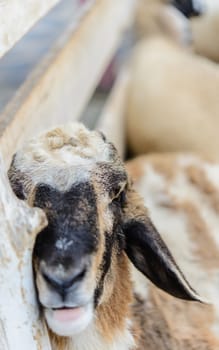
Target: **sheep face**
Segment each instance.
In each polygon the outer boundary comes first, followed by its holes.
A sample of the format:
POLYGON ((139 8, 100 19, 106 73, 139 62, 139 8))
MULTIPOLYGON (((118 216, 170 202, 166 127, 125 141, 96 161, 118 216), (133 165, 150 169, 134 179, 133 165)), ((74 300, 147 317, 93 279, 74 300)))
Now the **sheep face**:
POLYGON ((111 264, 116 263, 118 256, 124 247, 124 236, 122 232, 121 225, 123 190, 126 184, 126 175, 122 168, 116 171, 111 164, 96 164, 95 171, 89 174, 90 180, 73 184, 69 189, 63 192, 45 184, 36 186, 33 205, 41 208, 47 213, 48 225, 37 237, 34 252, 36 279, 41 304, 46 308, 46 317, 51 328, 57 333, 63 335, 68 335, 79 332, 85 328, 92 319, 94 308, 106 298, 112 286, 112 277, 113 273, 111 264), (65 317, 73 320, 68 327, 66 321, 60 329, 60 322, 65 321, 65 317), (62 311, 54 310, 64 308, 70 309, 62 311), (107 189, 106 182, 111 187, 107 189), (107 292, 103 293, 104 286, 107 292), (74 317, 78 316, 78 322, 74 317))
POLYGON ((125 201, 124 192, 127 185, 127 177, 126 172, 113 146, 105 141, 103 136, 97 132, 90 133, 80 125, 75 125, 71 134, 66 130, 57 129, 44 135, 37 140, 32 141, 19 152, 15 156, 9 172, 9 176, 14 190, 18 197, 26 199, 31 206, 35 206, 43 209, 47 215, 48 225, 37 237, 33 255, 33 259, 39 300, 44 309, 47 321, 52 330, 61 335, 70 335, 82 331, 89 323, 93 316, 93 312, 97 305, 107 299, 111 289, 113 280, 112 271, 118 256, 124 248, 124 237, 121 226, 122 218, 122 208, 125 201))
POLYGON ((100 133, 89 131, 79 124, 74 124, 69 126, 56 129, 44 134, 28 143, 15 155, 8 173, 14 192, 19 198, 24 199, 32 206, 36 206, 43 209, 47 215, 48 225, 37 237, 33 254, 33 262, 39 299, 43 309, 49 327, 56 333, 63 336, 71 336, 84 330, 92 320, 100 304, 106 303, 113 291, 118 267, 128 256, 137 268, 148 277, 159 287, 180 298, 198 300, 199 298, 187 283, 162 240, 148 217, 146 209, 138 196, 132 189, 125 169, 112 144, 106 141, 100 133))

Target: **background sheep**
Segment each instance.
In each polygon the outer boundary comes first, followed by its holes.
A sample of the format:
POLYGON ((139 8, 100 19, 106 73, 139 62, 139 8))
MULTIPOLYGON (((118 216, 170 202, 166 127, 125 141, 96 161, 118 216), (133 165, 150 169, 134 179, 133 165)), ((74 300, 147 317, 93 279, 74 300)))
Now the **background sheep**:
POLYGON ((134 25, 134 30, 137 37, 139 41, 139 39, 158 36, 167 37, 180 44, 190 44, 191 39, 190 26, 188 19, 184 16, 182 12, 178 10, 175 6, 172 6, 170 1, 160 0, 139 0, 137 3, 136 15, 134 25))
MULTIPOLYGON (((89 350, 100 349, 113 350, 144 349, 150 340, 144 326, 153 321, 156 327, 158 322, 150 317, 150 305, 147 313, 143 306, 142 296, 137 296, 131 282, 131 262, 158 287, 179 298, 200 301, 199 297, 189 285, 180 271, 152 223, 140 197, 132 187, 126 171, 112 144, 106 141, 102 134, 89 131, 79 124, 74 124, 52 130, 32 140, 16 153, 9 171, 9 176, 14 192, 19 198, 24 199, 32 206, 40 207, 45 211, 49 225, 38 235, 35 246, 33 259, 39 298, 47 322, 52 332, 51 337, 54 349, 89 350), (149 319, 145 321, 145 312, 149 319)), ((172 333, 167 338, 172 342, 172 333)), ((189 349, 184 343, 182 349, 189 349)))
POLYGON ((216 62, 219 62, 219 45, 218 41, 219 25, 219 4, 218 0, 215 0, 215 4, 217 4, 217 8, 212 12, 208 12, 204 15, 198 18, 192 19, 191 24, 191 29, 193 40, 193 47, 196 53, 202 56, 204 56, 216 62))
POLYGON ((208 0, 202 1, 183 1, 147 0, 139 0, 135 24, 135 28, 138 38, 148 37, 158 35, 166 36, 172 39, 176 42, 189 44, 191 49, 195 52, 214 61, 219 62, 219 48, 217 34, 219 31, 219 0, 209 1, 208 0), (187 21, 183 14, 191 19, 187 21))
MULTIPOLYGON (((147 39, 142 40, 134 51, 130 64, 130 80, 126 108, 128 142, 131 153, 136 154, 154 151, 195 151, 218 158, 218 137, 217 132, 219 125, 219 113, 217 92, 219 88, 219 73, 218 66, 209 60, 196 55, 184 45, 179 45, 179 41, 167 31, 165 26, 156 26, 156 31, 148 19, 147 23, 152 32, 145 29, 147 39)), ((174 21, 169 18, 169 23, 174 24, 179 33, 186 33, 185 28, 176 26, 174 21)), ((165 4, 156 4, 158 13, 164 12, 164 8, 169 8, 165 4)), ((155 15, 149 13, 152 22, 156 24, 160 22, 155 20, 155 15)), ((202 15, 194 20, 194 29, 196 21, 202 21, 202 15)), ((143 5, 139 16, 145 17, 143 5)), ((198 36, 198 25, 195 37, 198 36)), ((141 27, 144 33, 144 28, 139 21, 141 27)), ((141 2, 146 6, 146 2, 141 2)))
POLYGON ((219 143, 218 139, 219 113, 217 92, 219 91, 219 70, 216 64, 186 51, 166 39, 158 38, 141 42, 135 52, 130 67, 130 84, 128 90, 126 109, 128 141, 131 151, 136 154, 152 151, 195 151, 218 158, 219 143))
POLYGON ((218 331, 219 317, 218 291, 219 287, 219 237, 218 233, 219 221, 219 165, 205 160, 197 156, 185 154, 154 154, 147 156, 141 156, 127 163, 128 172, 134 179, 135 189, 144 197, 144 201, 148 208, 151 216, 165 242, 171 249, 175 258, 199 292, 213 302, 212 306, 201 305, 196 303, 183 302, 171 297, 148 284, 146 297, 144 296, 145 288, 142 293, 142 306, 145 310, 144 326, 145 332, 145 345, 141 349, 155 350, 160 349, 172 349, 176 350, 189 349, 196 350, 219 349, 219 335, 218 331))

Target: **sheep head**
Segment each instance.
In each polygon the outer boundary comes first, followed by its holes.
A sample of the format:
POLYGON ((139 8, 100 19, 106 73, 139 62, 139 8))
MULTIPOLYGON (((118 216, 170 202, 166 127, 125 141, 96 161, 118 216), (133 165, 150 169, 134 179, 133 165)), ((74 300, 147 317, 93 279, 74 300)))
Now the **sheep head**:
POLYGON ((133 190, 123 163, 119 157, 115 148, 102 134, 96 131, 88 131, 83 125, 75 123, 49 131, 29 141, 15 154, 8 173, 13 190, 18 197, 27 201, 29 205, 41 208, 45 211, 48 219, 48 226, 38 234, 35 244, 33 255, 33 263, 39 300, 43 308, 48 325, 56 333, 63 336, 69 336, 83 331, 90 323, 99 305, 106 302, 115 286, 114 282, 117 269, 122 259, 131 260, 134 265, 154 283, 160 288, 177 297, 189 300, 199 300, 199 298, 187 282, 149 218, 147 210, 138 194, 133 190))

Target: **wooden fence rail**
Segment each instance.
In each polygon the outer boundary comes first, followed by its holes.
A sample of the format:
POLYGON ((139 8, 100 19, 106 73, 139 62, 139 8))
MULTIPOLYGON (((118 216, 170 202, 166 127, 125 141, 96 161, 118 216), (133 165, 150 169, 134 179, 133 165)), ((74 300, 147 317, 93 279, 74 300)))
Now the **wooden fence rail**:
POLYGON ((0 225, 1 229, 0 242, 0 259, 1 257, 0 269, 0 350, 13 350, 17 349, 28 350, 50 350, 50 344, 45 326, 39 318, 39 313, 35 297, 35 293, 32 276, 32 250, 36 235, 46 224, 46 219, 41 210, 29 208, 24 202, 17 199, 12 192, 7 179, 1 157, 0 160, 0 225))
POLYGON ((37 0, 24 0, 20 1, 14 0, 0 0, 0 57, 6 53, 32 26, 54 6, 60 0, 45 0, 41 1, 37 0))
POLYGON ((112 2, 112 0, 96 0, 92 8, 81 21, 77 29, 71 27, 67 29, 57 43, 35 70, 29 77, 18 91, 15 97, 2 113, 0 116, 0 150, 4 159, 7 164, 15 149, 28 137, 35 133, 40 131, 45 128, 55 124, 78 119, 82 111, 93 92, 108 62, 118 46, 124 31, 132 19, 134 0, 123 0, 112 2))

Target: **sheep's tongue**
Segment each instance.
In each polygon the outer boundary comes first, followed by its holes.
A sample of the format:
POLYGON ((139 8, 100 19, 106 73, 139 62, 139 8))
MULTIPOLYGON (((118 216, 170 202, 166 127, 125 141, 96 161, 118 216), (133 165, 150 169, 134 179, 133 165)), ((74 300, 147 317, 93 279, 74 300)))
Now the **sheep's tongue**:
POLYGON ((81 307, 77 307, 79 308, 65 309, 58 309, 53 311, 54 314, 53 315, 56 320, 62 322, 74 321, 75 320, 82 316, 82 315, 84 311, 85 310, 81 307))

